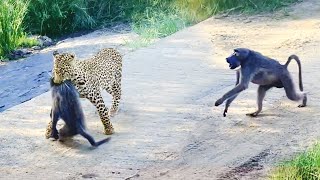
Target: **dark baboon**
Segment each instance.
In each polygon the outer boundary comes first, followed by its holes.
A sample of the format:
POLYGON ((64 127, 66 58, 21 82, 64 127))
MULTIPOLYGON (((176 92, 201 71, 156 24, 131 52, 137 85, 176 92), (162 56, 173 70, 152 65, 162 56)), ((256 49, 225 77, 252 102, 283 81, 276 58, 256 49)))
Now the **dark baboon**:
POLYGON ((241 67, 237 72, 237 77, 236 86, 231 90, 225 94, 219 99, 215 102, 215 106, 219 106, 227 99, 223 115, 225 116, 232 101, 236 98, 239 93, 248 88, 249 82, 251 82, 259 85, 257 101, 258 107, 257 111, 249 114, 246 114, 255 117, 261 112, 262 108, 262 102, 264 98, 267 91, 268 90, 273 87, 284 88, 287 96, 290 100, 297 101, 302 100, 302 104, 297 107, 305 107, 307 102, 307 97, 303 90, 302 78, 301 65, 299 58, 295 55, 291 55, 286 63, 287 64, 282 65, 277 61, 252 50, 244 48, 239 48, 234 50, 234 53, 226 59, 229 64, 230 69, 234 69, 240 66, 241 67), (294 83, 290 74, 287 68, 292 59, 296 60, 299 70, 299 87, 301 92, 297 92, 295 89, 294 83))
POLYGON ((52 77, 50 81, 52 94, 53 103, 50 115, 52 124, 51 129, 51 137, 60 140, 80 134, 88 140, 92 146, 98 146, 110 140, 110 137, 103 140, 96 142, 85 130, 84 116, 80 102, 78 93, 75 88, 71 81, 67 80, 59 84, 54 83, 52 77), (62 119, 65 123, 64 127, 57 131, 56 126, 59 119, 62 119))

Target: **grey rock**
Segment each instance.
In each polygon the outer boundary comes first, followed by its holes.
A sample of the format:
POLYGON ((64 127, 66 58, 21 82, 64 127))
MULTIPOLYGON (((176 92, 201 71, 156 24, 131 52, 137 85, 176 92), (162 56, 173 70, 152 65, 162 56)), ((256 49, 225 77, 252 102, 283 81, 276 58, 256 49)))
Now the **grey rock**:
POLYGON ((51 38, 50 38, 46 36, 40 36, 37 38, 40 44, 40 46, 44 46, 45 47, 50 46, 54 44, 51 38))
POLYGON ((35 50, 40 50, 42 48, 39 46, 33 46, 32 49, 35 50))
POLYGON ((9 59, 17 59, 21 58, 26 57, 31 54, 32 54, 32 51, 30 49, 26 48, 21 48, 23 49, 18 49, 11 52, 9 56, 9 59))

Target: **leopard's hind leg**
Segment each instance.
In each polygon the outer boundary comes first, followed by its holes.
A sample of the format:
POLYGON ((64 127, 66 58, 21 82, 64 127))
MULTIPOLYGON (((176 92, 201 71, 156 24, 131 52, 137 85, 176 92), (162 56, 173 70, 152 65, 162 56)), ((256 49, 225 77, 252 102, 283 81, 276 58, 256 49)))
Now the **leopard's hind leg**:
POLYGON ((108 109, 105 105, 102 97, 100 92, 98 91, 94 92, 92 92, 87 95, 86 96, 87 100, 88 98, 92 104, 96 107, 100 117, 102 123, 104 127, 104 133, 107 135, 113 134, 114 133, 114 129, 112 124, 110 121, 109 115, 108 113, 108 109))
POLYGON ((110 86, 107 86, 107 85, 103 87, 112 97, 112 102, 111 106, 109 110, 109 116, 113 117, 117 112, 119 108, 119 105, 121 97, 121 91, 122 93, 121 86, 121 75, 119 75, 114 82, 112 82, 110 86))
POLYGON ((109 114, 110 116, 114 116, 117 112, 119 108, 119 105, 121 97, 121 83, 115 83, 113 84, 111 90, 112 88, 111 96, 112 94, 112 105, 109 111, 109 114))

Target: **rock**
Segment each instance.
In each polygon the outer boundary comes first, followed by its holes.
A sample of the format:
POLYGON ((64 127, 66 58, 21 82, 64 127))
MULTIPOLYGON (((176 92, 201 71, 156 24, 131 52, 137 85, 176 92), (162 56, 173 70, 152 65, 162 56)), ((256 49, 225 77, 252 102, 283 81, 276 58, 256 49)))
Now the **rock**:
POLYGON ((42 48, 39 46, 33 46, 32 49, 35 50, 40 50, 42 48))
POLYGON ((50 46, 54 44, 51 38, 50 38, 46 36, 40 36, 36 39, 39 41, 40 45, 40 46, 44 46, 45 47, 50 46))
POLYGON ((11 52, 9 56, 9 59, 17 59, 21 58, 26 57, 31 54, 32 54, 32 51, 30 49, 26 48, 20 48, 22 49, 18 49, 11 52))

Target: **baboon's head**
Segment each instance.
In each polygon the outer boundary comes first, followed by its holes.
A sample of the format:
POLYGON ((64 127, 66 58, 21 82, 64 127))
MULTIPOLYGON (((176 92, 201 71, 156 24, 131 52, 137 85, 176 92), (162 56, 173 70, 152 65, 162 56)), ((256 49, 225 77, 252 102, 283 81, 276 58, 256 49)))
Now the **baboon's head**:
POLYGON ((249 49, 243 48, 236 48, 238 49, 234 49, 234 53, 228 57, 226 59, 227 63, 229 63, 229 65, 230 69, 234 69, 240 66, 242 62, 248 58, 250 51, 249 49))

